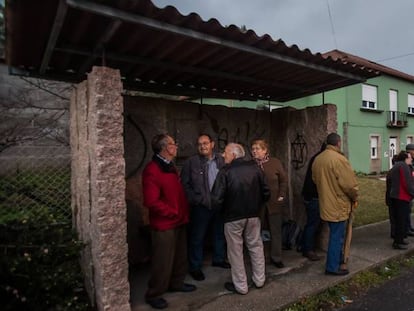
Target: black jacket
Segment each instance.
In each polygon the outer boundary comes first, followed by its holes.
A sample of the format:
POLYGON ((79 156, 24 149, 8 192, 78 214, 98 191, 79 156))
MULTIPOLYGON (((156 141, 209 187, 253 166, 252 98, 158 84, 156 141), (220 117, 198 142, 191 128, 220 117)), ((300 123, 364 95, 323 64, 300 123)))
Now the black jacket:
POLYGON ((254 161, 245 161, 241 158, 233 160, 230 164, 223 167, 218 174, 214 186, 212 190, 211 197, 213 208, 221 209, 223 213, 225 222, 229 222, 252 217, 258 217, 259 211, 263 205, 270 197, 270 190, 264 179, 264 174, 254 161))
POLYGON ((320 152, 319 152, 313 156, 310 160, 307 169, 302 190, 302 195, 305 201, 308 201, 314 198, 318 198, 318 194, 316 185, 313 181, 312 176, 312 165, 316 157, 316 156, 320 154, 320 152))
POLYGON ((400 161, 395 163, 395 164, 392 168, 389 173, 389 187, 390 185, 389 194, 390 199, 396 199, 408 202, 412 200, 414 196, 414 182, 411 169, 404 161, 400 161))
MULTIPOLYGON (((194 155, 185 161, 183 167, 181 171, 181 181, 183 185, 187 198, 191 206, 200 206, 208 208, 211 208, 210 196, 210 192, 208 180, 208 175, 207 158, 199 155, 194 155)), ((215 156, 215 160, 217 167, 220 170, 224 165, 224 159, 220 154, 216 153, 215 156)))

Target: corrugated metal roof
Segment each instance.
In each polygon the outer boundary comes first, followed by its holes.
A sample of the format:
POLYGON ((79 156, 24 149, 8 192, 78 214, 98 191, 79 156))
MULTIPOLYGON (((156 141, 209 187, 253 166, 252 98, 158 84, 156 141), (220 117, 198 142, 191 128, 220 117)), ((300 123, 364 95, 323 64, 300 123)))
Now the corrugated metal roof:
POLYGON ((414 76, 408 74, 386 66, 377 63, 361 57, 353 55, 349 53, 336 49, 325 53, 324 52, 323 56, 330 57, 335 60, 339 60, 345 62, 349 62, 353 63, 358 64, 365 67, 370 68, 381 73, 387 74, 407 81, 414 82, 414 76))
POLYGON ((93 65, 104 65, 120 69, 125 88, 171 94, 204 97, 285 101, 363 81, 378 74, 373 70, 353 63, 323 57, 320 53, 312 54, 309 49, 301 50, 295 45, 289 47, 281 40, 274 41, 269 35, 259 36, 252 30, 244 32, 234 25, 225 28, 215 18, 205 22, 195 12, 183 17, 174 7, 158 8, 148 0, 121 0, 117 1, 103 0, 88 1, 80 0, 6 0, 6 61, 12 73, 59 80, 78 82, 83 80, 93 65))

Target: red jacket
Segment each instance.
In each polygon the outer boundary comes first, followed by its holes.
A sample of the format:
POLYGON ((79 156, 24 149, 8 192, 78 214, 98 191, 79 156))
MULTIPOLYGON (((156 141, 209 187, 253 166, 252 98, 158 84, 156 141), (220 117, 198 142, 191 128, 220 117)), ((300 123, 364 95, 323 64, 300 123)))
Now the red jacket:
POLYGON ((176 168, 171 164, 167 164, 155 155, 152 161, 147 164, 142 174, 143 194, 144 204, 149 210, 149 221, 152 229, 162 231, 172 229, 189 222, 189 206, 181 183, 176 168))

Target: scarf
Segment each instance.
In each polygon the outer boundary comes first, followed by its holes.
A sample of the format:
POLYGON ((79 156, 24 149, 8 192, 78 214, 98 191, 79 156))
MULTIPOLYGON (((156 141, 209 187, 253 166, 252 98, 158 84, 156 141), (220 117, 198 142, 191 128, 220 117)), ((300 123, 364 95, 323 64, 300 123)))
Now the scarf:
POLYGON ((263 159, 259 159, 255 158, 255 160, 257 164, 262 170, 262 171, 264 170, 263 165, 265 163, 269 161, 269 156, 270 155, 266 154, 263 159))

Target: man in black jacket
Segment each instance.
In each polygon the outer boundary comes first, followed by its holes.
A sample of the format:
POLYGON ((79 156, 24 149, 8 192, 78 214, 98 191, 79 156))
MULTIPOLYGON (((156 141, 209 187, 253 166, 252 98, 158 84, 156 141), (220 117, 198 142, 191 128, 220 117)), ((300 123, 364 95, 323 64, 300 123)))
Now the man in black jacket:
POLYGON ((304 204, 306 208, 307 221, 305 225, 302 237, 301 250, 303 256, 308 258, 309 260, 314 261, 320 260, 320 257, 316 254, 315 249, 315 242, 316 234, 320 224, 320 219, 319 202, 317 188, 312 178, 312 165, 315 159, 320 153, 326 149, 326 145, 327 144, 323 143, 319 152, 312 156, 309 162, 302 190, 302 195, 304 199, 304 204))
POLYGON ((215 210, 211 209, 210 193, 219 170, 223 167, 224 163, 223 157, 219 154, 214 152, 214 142, 210 135, 204 133, 199 135, 197 142, 198 146, 198 154, 193 156, 186 160, 182 169, 181 175, 181 179, 186 195, 191 207, 189 229, 188 243, 189 272, 194 280, 201 281, 206 278, 202 270, 203 260, 203 253, 205 238, 209 227, 211 224, 213 237, 213 244, 212 265, 218 267, 230 269, 230 265, 225 260, 225 248, 224 225, 222 216, 215 210))
POLYGON ((261 228, 259 216, 259 211, 263 205, 270 197, 270 190, 265 182, 263 173, 254 161, 244 161, 245 151, 241 145, 233 143, 229 143, 226 147, 223 155, 226 165, 218 174, 211 194, 213 207, 221 210, 224 216, 224 231, 227 243, 227 248, 228 258, 231 265, 231 270, 232 282, 226 282, 225 287, 227 290, 241 294, 247 294, 248 290, 248 286, 243 256, 243 244, 245 243, 250 255, 252 267, 252 280, 257 288, 263 287, 265 280, 265 260, 261 235, 261 228))

